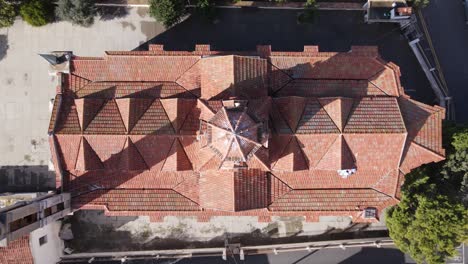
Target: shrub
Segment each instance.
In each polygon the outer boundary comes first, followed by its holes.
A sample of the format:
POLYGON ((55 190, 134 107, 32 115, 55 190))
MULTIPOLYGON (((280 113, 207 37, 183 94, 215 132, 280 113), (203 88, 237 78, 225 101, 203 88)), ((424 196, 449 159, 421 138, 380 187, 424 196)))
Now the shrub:
POLYGON ((305 8, 304 12, 300 13, 298 17, 298 22, 301 23, 308 23, 312 24, 315 20, 316 16, 316 9, 317 9, 315 0, 307 0, 305 4, 304 5, 305 8))
POLYGON ((20 10, 20 14, 24 21, 31 25, 36 27, 45 25, 50 22, 54 21, 54 5, 52 1, 46 0, 30 0, 21 5, 20 10))
POLYGON ((182 17, 186 14, 185 1, 183 0, 150 0, 150 15, 156 19, 161 22, 167 27, 169 27, 181 21, 182 17))
POLYGON ((215 17, 216 13, 216 9, 213 0, 199 0, 196 5, 196 9, 198 13, 199 13, 210 21, 212 21, 215 17))
POLYGON ((58 17, 63 20, 71 22, 73 24, 82 26, 86 27, 91 26, 94 22, 94 18, 97 14, 97 10, 94 5, 94 0, 58 0, 57 7, 55 11, 57 16, 58 17))
POLYGON ((17 14, 15 8, 13 4, 9 3, 4 0, 0 0, 0 28, 3 27, 9 27, 13 25, 14 23, 15 18, 17 14))
POLYGON ((468 210, 460 203, 451 201, 447 196, 441 195, 436 195, 430 196, 418 194, 414 196, 411 200, 404 195, 399 205, 388 210, 386 222, 391 236, 398 248, 407 253, 418 263, 429 263, 427 264, 445 263, 445 258, 456 255, 456 249, 462 242, 468 238, 467 234, 468 230, 468 210))
POLYGON ((409 2, 413 7, 420 8, 426 7, 429 3, 429 0, 410 0, 409 2))

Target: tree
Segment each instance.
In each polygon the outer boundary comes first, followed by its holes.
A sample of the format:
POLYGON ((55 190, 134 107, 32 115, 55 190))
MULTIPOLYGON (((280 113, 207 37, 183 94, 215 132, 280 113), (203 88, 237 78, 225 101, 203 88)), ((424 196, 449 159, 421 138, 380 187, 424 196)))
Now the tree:
POLYGON ((468 132, 464 126, 451 126, 444 126, 444 146, 448 155, 445 163, 426 165, 415 170, 405 176, 405 182, 402 188, 402 199, 398 205, 388 210, 386 223, 392 238, 397 246, 403 251, 410 254, 418 263, 444 263, 446 257, 455 255, 455 248, 468 239, 468 211, 466 204, 468 173, 468 132))
POLYGON ((20 14, 24 21, 31 25, 36 27, 45 25, 55 20, 54 11, 54 5, 52 1, 44 0, 30 0, 21 5, 20 10, 20 14))
POLYGON ((308 23, 312 24, 315 20, 316 16, 317 5, 315 0, 307 0, 305 4, 304 5, 304 12, 301 12, 298 17, 298 22, 301 23, 308 23))
POLYGON ((180 22, 182 18, 186 13, 185 2, 184 0, 150 0, 150 15, 156 19, 161 22, 167 27, 169 27, 175 24, 180 22))
POLYGON ((91 26, 94 22, 94 18, 97 14, 97 10, 95 6, 93 0, 58 0, 57 3, 56 14, 60 19, 71 22, 73 24, 82 26, 87 27, 91 26))
POLYGON ((413 6, 417 8, 421 8, 425 7, 429 4, 429 0, 411 0, 409 1, 412 5, 413 6))
POLYGON ((5 27, 9 27, 13 25, 16 17, 17 13, 13 4, 9 3, 4 0, 0 0, 0 28, 5 27))
POLYGON ((441 195, 436 195, 432 197, 418 194, 411 200, 404 196, 398 206, 393 207, 388 210, 386 223, 392 238, 399 249, 411 255, 411 257, 419 263, 425 262, 429 264, 444 263, 447 256, 454 256, 456 252, 455 248, 468 238, 468 210, 460 203, 451 201, 447 196, 441 195))
POLYGON ((215 18, 216 13, 216 9, 213 0, 199 0, 196 5, 196 9, 198 13, 199 13, 204 17, 211 21, 215 18))

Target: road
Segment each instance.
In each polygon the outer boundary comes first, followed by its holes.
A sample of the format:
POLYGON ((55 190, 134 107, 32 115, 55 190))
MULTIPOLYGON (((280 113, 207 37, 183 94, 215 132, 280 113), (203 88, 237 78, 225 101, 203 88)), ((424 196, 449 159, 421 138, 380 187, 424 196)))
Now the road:
POLYGON ((430 5, 423 10, 423 12, 434 47, 437 54, 450 92, 455 101, 455 114, 457 122, 468 122, 468 105, 464 101, 468 96, 468 25, 466 25, 464 12, 461 0, 431 0, 430 5))
POLYGON ((352 45, 377 45, 383 59, 397 64, 402 71, 401 81, 407 92, 414 99, 430 104, 434 103, 434 94, 427 79, 410 48, 407 41, 401 34, 398 25, 387 23, 365 24, 364 19, 364 13, 360 11, 319 11, 314 24, 298 24, 296 20, 299 11, 295 10, 238 9, 217 9, 217 19, 214 23, 210 23, 196 14, 191 16, 180 24, 176 25, 136 49, 146 50, 149 43, 154 44, 164 44, 168 50, 189 50, 194 48, 195 44, 212 44, 212 49, 225 51, 242 50, 255 50, 256 45, 269 43, 274 51, 301 51, 305 45, 318 45, 321 51, 335 51, 348 52, 352 45))

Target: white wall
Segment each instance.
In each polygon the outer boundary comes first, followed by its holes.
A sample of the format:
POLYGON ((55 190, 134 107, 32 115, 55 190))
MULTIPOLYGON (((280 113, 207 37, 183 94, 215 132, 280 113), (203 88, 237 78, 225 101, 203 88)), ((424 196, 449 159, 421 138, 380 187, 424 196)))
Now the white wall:
POLYGON ((58 236, 61 226, 61 222, 57 221, 42 228, 37 229, 30 234, 30 245, 34 262, 36 264, 50 264, 55 263, 59 261, 64 248, 64 244, 62 240, 58 236), (45 235, 47 235, 47 242, 41 246, 39 243, 39 238, 45 235))

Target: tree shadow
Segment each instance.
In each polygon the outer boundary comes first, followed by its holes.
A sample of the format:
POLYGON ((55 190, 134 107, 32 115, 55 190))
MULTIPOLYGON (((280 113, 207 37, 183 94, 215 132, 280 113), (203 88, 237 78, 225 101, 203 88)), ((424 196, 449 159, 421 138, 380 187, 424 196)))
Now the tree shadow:
POLYGON ((7 50, 9 49, 8 40, 8 39, 7 35, 0 35, 0 61, 5 58, 7 54, 7 50))
POLYGON ((196 44, 211 44, 214 50, 227 51, 245 51, 254 50, 257 45, 265 44, 272 45, 275 50, 288 51, 300 51, 304 45, 318 45, 321 51, 332 51, 347 52, 352 45, 368 45, 379 46, 379 50, 383 59, 394 62, 400 67, 403 74, 401 78, 402 85, 407 89, 411 89, 412 97, 420 101, 432 104, 435 98, 428 81, 404 37, 400 33, 399 27, 388 23, 364 24, 363 19, 363 13, 359 11, 316 11, 321 14, 313 25, 297 25, 296 20, 298 11, 290 10, 270 10, 218 9, 216 23, 208 24, 200 15, 194 14, 185 20, 139 46, 134 50, 147 50, 149 44, 164 44, 168 50, 192 50, 196 44))
MULTIPOLYGON (((124 6, 98 6, 97 8, 97 12, 99 16, 99 19, 103 21, 107 21, 119 18, 123 18, 127 16, 129 13, 129 8, 124 6)), ((120 1, 121 3, 125 3, 127 1, 121 0, 120 1)))
POLYGON ((404 253, 397 249, 391 248, 375 248, 363 247, 358 253, 353 255, 345 260, 338 263, 341 264, 352 264, 369 263, 392 264, 406 264, 404 253))

